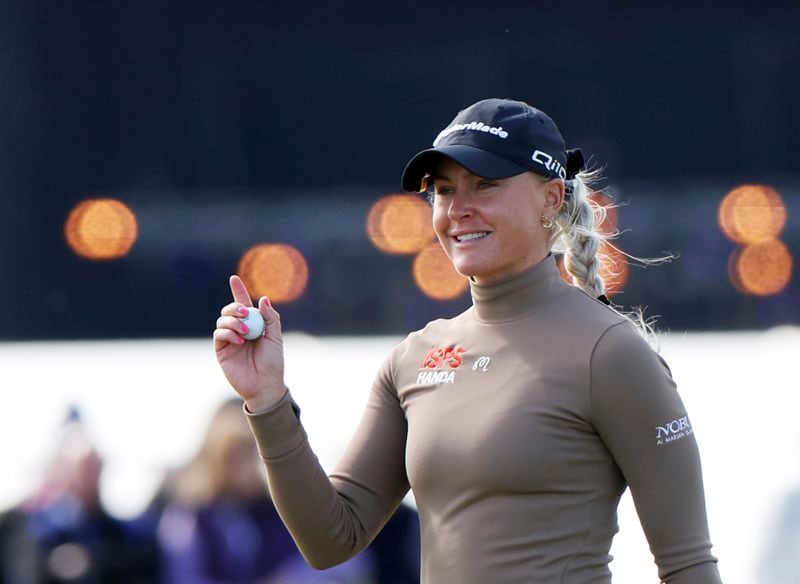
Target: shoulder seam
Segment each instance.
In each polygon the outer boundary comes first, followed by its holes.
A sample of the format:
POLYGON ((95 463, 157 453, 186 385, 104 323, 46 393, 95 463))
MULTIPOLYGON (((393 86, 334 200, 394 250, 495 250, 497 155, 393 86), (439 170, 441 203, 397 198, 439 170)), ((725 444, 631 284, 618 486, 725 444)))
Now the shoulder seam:
POLYGON ((592 424, 594 425, 593 394, 592 364, 595 354, 596 349, 602 339, 614 328, 624 324, 629 321, 622 320, 622 321, 610 325, 598 336, 590 353, 588 366, 589 372, 589 382, 588 386, 589 400, 589 411, 592 418, 592 424))
POLYGON ((410 349, 410 340, 412 335, 418 334, 422 331, 415 331, 406 336, 406 337, 392 352, 390 356, 391 364, 390 370, 391 374, 391 381, 395 395, 399 398, 397 394, 397 373, 399 366, 398 362, 405 357, 410 349), (402 345, 403 347, 402 354, 398 353, 397 349, 402 345))

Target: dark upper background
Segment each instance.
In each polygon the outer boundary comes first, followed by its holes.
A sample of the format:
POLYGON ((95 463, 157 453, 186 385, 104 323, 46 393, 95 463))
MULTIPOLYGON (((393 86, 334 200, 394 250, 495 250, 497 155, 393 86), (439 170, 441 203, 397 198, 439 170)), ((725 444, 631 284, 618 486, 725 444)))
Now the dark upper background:
POLYGON ((800 126, 800 11, 797 3, 691 3, 691 10, 668 9, 658 3, 428 2, 277 3, 41 1, 0 5, 0 191, 1 339, 179 336, 209 335, 219 307, 228 300, 227 281, 244 249, 260 241, 286 241, 302 250, 312 267, 309 287, 302 299, 281 308, 285 327, 317 333, 400 333, 467 306, 467 297, 449 303, 426 300, 410 281, 410 258, 383 256, 366 239, 363 219, 377 197, 397 191, 401 169, 462 107, 487 96, 520 98, 542 108, 557 121, 569 147, 580 146, 605 168, 612 194, 631 204, 620 211, 621 245, 635 255, 652 256, 669 249, 682 257, 668 266, 633 271, 620 303, 647 305, 665 330, 758 328, 800 322, 800 289, 797 274, 781 295, 759 299, 738 294, 727 278, 727 258, 734 247, 717 228, 716 208, 727 191, 741 183, 766 183, 781 191, 790 215, 783 238, 797 259, 800 248, 798 133, 800 126), (140 237, 129 256, 116 262, 92 262, 75 257, 63 240, 63 223, 76 202, 99 195, 122 198, 140 217, 140 237))

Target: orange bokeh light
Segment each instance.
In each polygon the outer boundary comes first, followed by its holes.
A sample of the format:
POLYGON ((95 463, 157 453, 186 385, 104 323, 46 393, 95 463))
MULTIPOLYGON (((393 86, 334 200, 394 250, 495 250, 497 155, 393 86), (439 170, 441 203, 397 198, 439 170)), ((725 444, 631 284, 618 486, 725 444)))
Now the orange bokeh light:
POLYGON ((738 262, 743 248, 736 248, 731 253, 728 260, 728 272, 730 281, 736 290, 743 294, 750 294, 744 286, 741 281, 738 268, 738 262))
MULTIPOLYGON (((618 209, 615 205, 614 201, 606 194, 600 191, 595 191, 590 194, 590 199, 599 206, 605 209, 605 216, 598 227, 598 231, 607 236, 615 233, 618 227, 618 209)), ((601 219, 602 215, 602 210, 595 209, 596 220, 601 219)))
POLYGON ((292 246, 284 244, 260 244, 250 248, 243 256, 239 263, 237 272, 244 282, 253 298, 258 298, 264 294, 274 303, 290 302, 300 297, 306 289, 309 272, 307 263, 302 253, 292 246))
POLYGON ((568 284, 572 285, 572 278, 570 274, 566 271, 564 259, 564 255, 560 254, 556 256, 557 266, 559 270, 562 280, 568 284))
POLYGON ((468 288, 468 280, 456 271, 450 260, 439 245, 429 245, 418 254, 414 260, 412 269, 413 277, 417 285, 424 294, 434 299, 441 300, 447 300, 456 298, 464 293, 468 288))
POLYGON ((762 243, 778 237, 785 225, 787 217, 787 211, 781 196, 772 188, 762 185, 743 185, 733 190, 725 196, 719 207, 718 218, 721 229, 733 241, 742 244, 762 243))
POLYGON ((621 291, 627 283, 629 272, 629 264, 626 257, 623 252, 607 242, 602 242, 599 252, 602 258, 602 266, 600 270, 600 275, 604 280, 606 288, 606 295, 610 297, 621 291))
MULTIPOLYGON (((601 258, 600 276, 603 278, 606 290, 605 293, 609 298, 621 291, 627 283, 629 271, 629 264, 624 253, 606 242, 602 242, 597 253, 601 258)), ((569 284, 574 286, 572 276, 567 272, 564 262, 564 256, 559 256, 557 263, 562 279, 569 284)))
POLYGON ((772 240, 765 243, 749 245, 734 251, 729 262, 729 274, 732 282, 737 289, 746 294, 758 296, 767 296, 780 293, 788 284, 792 277, 793 260, 791 252, 784 243, 779 240, 772 240))
POLYGON ((125 204, 118 200, 109 198, 86 200, 78 204, 70 213, 65 223, 64 232, 68 245, 77 255, 94 260, 113 260, 127 255, 137 239, 138 227, 136 216, 125 204))
POLYGON ((386 196, 377 201, 372 207, 368 215, 366 227, 368 236, 374 245, 380 250, 390 254, 413 254, 419 252, 434 240, 434 234, 431 221, 431 208, 424 202, 420 196, 399 194, 386 196))

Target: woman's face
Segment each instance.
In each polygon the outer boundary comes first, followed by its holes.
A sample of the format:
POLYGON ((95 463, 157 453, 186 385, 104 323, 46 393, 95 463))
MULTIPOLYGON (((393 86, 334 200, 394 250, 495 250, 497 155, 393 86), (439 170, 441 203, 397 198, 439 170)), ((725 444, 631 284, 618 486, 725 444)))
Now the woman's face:
POLYGON ((240 500, 246 501, 263 497, 265 489, 265 483, 262 475, 258 452, 254 441, 250 439, 231 443, 223 463, 224 473, 224 490, 226 494, 240 500))
POLYGON ((478 177, 450 159, 442 158, 432 178, 435 193, 433 199, 433 226, 441 245, 458 272, 481 285, 523 271, 544 259, 549 252, 549 231, 541 226, 541 215, 546 212, 550 219, 557 214, 563 200, 563 183, 558 180, 549 180, 529 172, 505 179, 493 180, 478 177))

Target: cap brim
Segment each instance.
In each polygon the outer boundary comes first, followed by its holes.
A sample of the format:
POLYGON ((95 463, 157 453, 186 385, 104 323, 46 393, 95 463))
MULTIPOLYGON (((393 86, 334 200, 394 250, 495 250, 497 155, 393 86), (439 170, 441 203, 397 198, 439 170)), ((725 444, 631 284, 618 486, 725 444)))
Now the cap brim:
POLYGON ((445 157, 451 159, 462 166, 474 175, 489 179, 499 179, 506 178, 520 174, 529 170, 487 151, 472 146, 462 145, 449 145, 425 150, 415 155, 408 163, 403 173, 401 182, 404 190, 418 192, 424 175, 433 172, 440 158, 445 157))

